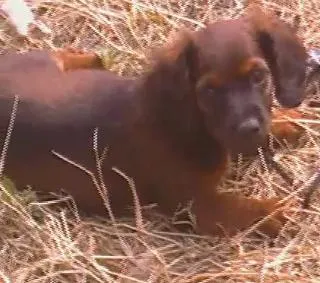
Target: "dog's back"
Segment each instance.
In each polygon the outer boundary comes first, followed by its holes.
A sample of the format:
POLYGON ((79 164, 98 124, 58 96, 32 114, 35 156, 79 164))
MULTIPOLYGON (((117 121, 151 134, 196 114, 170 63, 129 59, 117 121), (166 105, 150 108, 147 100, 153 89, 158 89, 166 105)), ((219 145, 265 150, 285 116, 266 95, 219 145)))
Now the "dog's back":
MULTIPOLYGON (((92 187, 92 180, 85 173, 61 160, 53 155, 52 150, 68 157, 90 170, 95 170, 95 163, 92 147, 94 129, 99 127, 100 139, 104 141, 101 147, 107 146, 119 137, 126 128, 134 119, 136 107, 133 103, 135 83, 134 79, 124 78, 110 72, 101 70, 78 70, 66 72, 62 72, 53 61, 49 61, 46 53, 39 51, 33 51, 32 53, 18 54, 8 54, 0 56, 0 124, 2 139, 4 139, 14 100, 15 94, 19 97, 14 129, 9 148, 8 157, 4 173, 10 176, 18 186, 31 185, 37 190, 46 191, 53 191, 59 188, 71 187, 76 199, 83 199, 94 213, 96 206, 91 207, 83 188, 92 187)), ((97 192, 92 191, 92 203, 100 202, 97 192)))

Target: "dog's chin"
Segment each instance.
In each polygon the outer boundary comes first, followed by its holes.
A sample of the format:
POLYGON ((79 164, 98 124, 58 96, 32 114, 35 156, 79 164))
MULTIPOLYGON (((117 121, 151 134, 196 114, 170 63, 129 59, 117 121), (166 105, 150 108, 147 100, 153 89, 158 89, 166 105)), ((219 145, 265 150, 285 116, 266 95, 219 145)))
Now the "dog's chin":
POLYGON ((226 147, 232 155, 242 154, 245 155, 253 155, 257 154, 259 146, 260 147, 266 144, 266 138, 262 138, 256 139, 249 139, 251 138, 243 139, 239 139, 229 140, 229 142, 226 142, 225 145, 226 147))
POLYGON ((258 149, 260 145, 259 144, 255 144, 250 146, 246 145, 239 145, 229 146, 229 150, 232 155, 242 154, 245 155, 254 155, 256 154, 258 149))
POLYGON ((268 138, 268 134, 266 130, 263 134, 257 136, 257 135, 252 136, 248 135, 242 137, 232 132, 227 132, 223 133, 212 132, 211 134, 214 140, 218 141, 223 148, 231 154, 234 155, 240 154, 247 155, 254 155, 258 153, 258 148, 267 144, 268 138))

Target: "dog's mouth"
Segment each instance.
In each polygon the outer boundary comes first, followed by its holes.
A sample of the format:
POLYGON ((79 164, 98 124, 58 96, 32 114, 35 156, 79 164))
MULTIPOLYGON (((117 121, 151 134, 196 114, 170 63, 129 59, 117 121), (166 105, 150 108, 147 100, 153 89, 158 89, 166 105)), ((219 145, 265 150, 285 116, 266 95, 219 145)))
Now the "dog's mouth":
POLYGON ((258 148, 266 144, 268 140, 268 136, 270 128, 270 126, 266 119, 256 121, 257 119, 250 120, 249 118, 245 120, 241 120, 231 126, 226 126, 218 127, 215 123, 215 125, 208 123, 207 126, 208 131, 214 140, 218 141, 226 150, 232 154, 239 154, 241 153, 247 155, 253 154, 257 152, 258 148))
POLYGON ((268 136, 268 135, 267 131, 264 131, 260 133, 255 135, 239 135, 233 132, 226 135, 224 139, 221 142, 228 151, 232 154, 238 154, 251 155, 257 153, 258 148, 266 144, 268 136))
POLYGON ((256 154, 259 147, 263 146, 266 143, 267 139, 267 134, 266 136, 257 138, 258 137, 252 138, 248 137, 247 139, 241 138, 235 139, 229 143, 228 147, 231 154, 240 154, 249 155, 256 154))

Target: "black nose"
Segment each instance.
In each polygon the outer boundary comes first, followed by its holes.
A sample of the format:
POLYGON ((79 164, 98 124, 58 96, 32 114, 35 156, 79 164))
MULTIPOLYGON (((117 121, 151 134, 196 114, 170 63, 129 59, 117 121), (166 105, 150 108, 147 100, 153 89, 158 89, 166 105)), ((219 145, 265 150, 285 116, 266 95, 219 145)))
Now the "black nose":
POLYGON ((260 135, 261 131, 261 125, 258 119, 252 117, 245 120, 240 124, 238 128, 238 132, 242 135, 251 135, 257 136, 255 135, 260 135))

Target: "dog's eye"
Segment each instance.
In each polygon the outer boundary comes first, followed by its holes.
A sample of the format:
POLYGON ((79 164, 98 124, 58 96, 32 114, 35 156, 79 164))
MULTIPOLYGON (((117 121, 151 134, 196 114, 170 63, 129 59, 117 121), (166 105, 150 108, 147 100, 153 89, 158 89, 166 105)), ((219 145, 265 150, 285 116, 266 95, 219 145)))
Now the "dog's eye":
POLYGON ((217 92, 217 88, 211 85, 208 85, 202 89, 202 93, 207 96, 209 97, 213 97, 217 92))
POLYGON ((266 71, 262 69, 255 69, 251 74, 250 80, 251 78, 252 83, 256 84, 260 84, 264 82, 266 77, 266 71))
POLYGON ((208 96, 214 96, 215 92, 216 94, 216 89, 215 88, 210 86, 211 87, 207 87, 205 91, 208 96))

